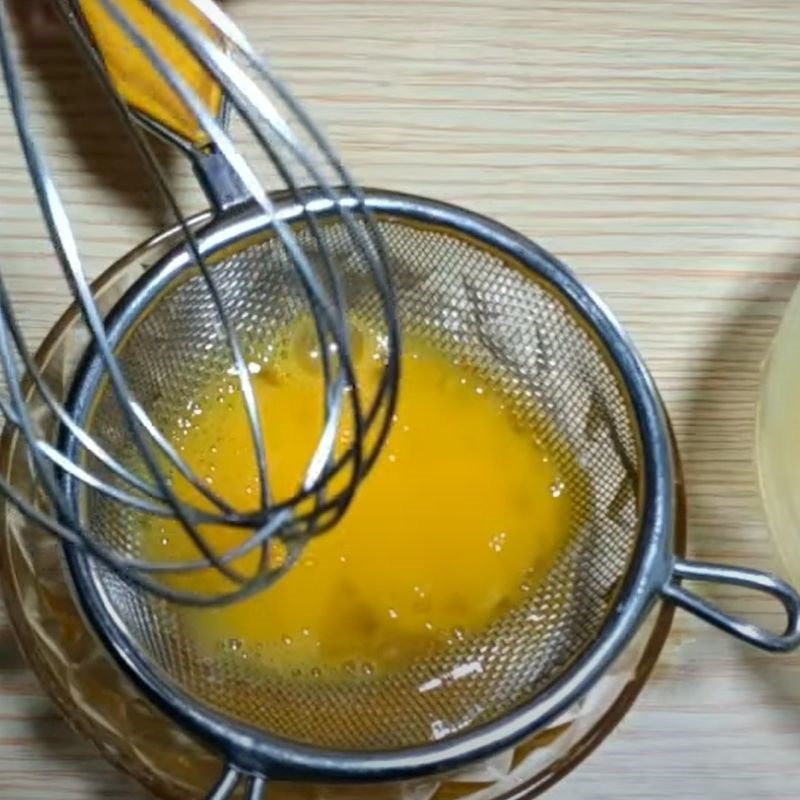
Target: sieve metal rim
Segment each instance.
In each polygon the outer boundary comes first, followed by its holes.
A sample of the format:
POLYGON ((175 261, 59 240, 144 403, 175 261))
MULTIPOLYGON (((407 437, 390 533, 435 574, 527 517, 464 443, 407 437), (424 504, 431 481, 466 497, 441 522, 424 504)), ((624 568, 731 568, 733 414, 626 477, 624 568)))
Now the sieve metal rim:
MULTIPOLYGON (((371 781, 404 779, 448 770, 507 748, 553 719, 587 690, 629 640, 658 596, 665 595, 687 608, 692 596, 671 582, 676 566, 670 547, 675 518, 674 461, 667 423, 654 383, 624 331, 604 304, 555 258, 529 240, 501 224, 458 207, 415 196, 367 189, 363 198, 376 217, 418 224, 477 242, 527 270, 559 294, 567 307, 583 318, 614 365, 628 399, 640 441, 642 484, 640 534, 616 601, 594 644, 550 687, 517 710, 473 730, 436 743, 386 752, 335 751, 300 745, 227 720, 166 685, 124 634, 100 591, 90 557, 67 545, 65 551, 68 567, 85 616, 115 660, 149 698, 176 721, 223 753, 237 769, 283 779, 371 781)), ((109 319, 109 338, 115 343, 135 320, 146 299, 156 296, 191 260, 183 250, 165 258, 130 289, 109 319)), ((246 207, 233 210, 198 234, 201 250, 209 255, 232 241, 261 233, 271 223, 260 210, 246 207)), ((80 423, 90 407, 98 376, 90 358, 77 373, 70 410, 80 423)), ((289 223, 300 220, 304 207, 284 197, 276 200, 276 214, 289 223)), ((790 617, 790 626, 800 642, 800 630, 787 598, 787 587, 762 587, 784 602, 790 617)), ((334 204, 322 196, 305 195, 320 217, 335 210, 334 204)), ((70 502, 77 503, 76 486, 65 486, 70 502)), ((64 442, 68 455, 76 455, 76 441, 64 442)), ((792 593, 790 599, 800 610, 800 599, 792 593)), ((741 571, 734 577, 742 582, 741 571)))
MULTIPOLYGON (((665 420, 650 376, 623 331, 606 307, 562 264, 531 241, 500 224, 457 207, 409 195, 365 189, 366 204, 377 217, 433 226, 480 243, 529 270, 559 293, 568 307, 584 318, 608 353, 610 363, 615 365, 629 399, 641 440, 642 479, 641 533, 616 603, 593 646, 564 675, 530 704, 479 728, 432 744, 395 751, 356 752, 324 750, 270 736, 204 708, 166 683, 127 638, 103 594, 91 558, 67 544, 65 548, 68 567, 83 611, 108 650, 153 702, 188 728, 228 755, 239 768, 264 772, 272 777, 303 779, 391 780, 448 770, 507 747, 551 720, 589 687, 628 640, 658 595, 669 571, 669 545, 673 524, 672 498, 674 471, 665 420)), ((183 247, 165 258, 130 288, 109 317, 107 326, 110 343, 118 344, 148 305, 193 263, 183 247)), ((203 254, 209 256, 231 244, 263 232, 271 224, 261 210, 243 206, 220 218, 196 235, 203 254)), ((84 423, 103 374, 97 357, 89 352, 77 372, 68 408, 80 425, 84 423)), ((275 202, 277 216, 289 223, 300 220, 304 209, 286 197, 275 202)), ((330 201, 320 196, 306 199, 321 218, 336 209, 330 201)), ((77 485, 66 476, 65 489, 71 503, 78 503, 77 485)), ((77 455, 77 441, 68 437, 64 447, 71 458, 77 455)))

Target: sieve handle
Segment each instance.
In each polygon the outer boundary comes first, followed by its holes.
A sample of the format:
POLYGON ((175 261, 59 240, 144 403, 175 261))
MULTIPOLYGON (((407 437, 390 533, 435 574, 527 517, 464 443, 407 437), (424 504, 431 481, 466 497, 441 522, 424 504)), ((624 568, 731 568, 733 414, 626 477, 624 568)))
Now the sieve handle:
POLYGON ((244 782, 245 791, 243 800, 263 800, 266 796, 266 779, 259 775, 247 775, 232 765, 228 764, 217 782, 208 795, 206 800, 229 800, 234 797, 241 783, 244 782))
POLYGON ((677 605, 689 611, 698 617, 750 644, 765 650, 775 652, 789 652, 800 645, 800 594, 784 581, 768 573, 746 568, 676 559, 673 565, 670 579, 662 590, 662 594, 677 605), (783 634, 773 633, 757 625, 725 612, 709 601, 695 594, 681 585, 682 580, 706 582, 739 586, 770 595, 780 602, 786 614, 787 623, 783 634))

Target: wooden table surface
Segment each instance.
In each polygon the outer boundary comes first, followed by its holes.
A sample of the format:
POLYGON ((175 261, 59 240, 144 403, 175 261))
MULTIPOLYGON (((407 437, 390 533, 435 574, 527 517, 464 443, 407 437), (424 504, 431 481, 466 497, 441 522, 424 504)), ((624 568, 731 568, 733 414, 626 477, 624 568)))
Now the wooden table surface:
MULTIPOLYGON (((687 477, 692 555, 760 567, 774 565, 755 482, 753 432, 761 362, 800 271, 800 4, 795 0, 540 0, 372 0, 228 0, 227 5, 316 115, 362 183, 430 195, 471 207, 520 229, 566 261, 602 295, 633 335, 658 381, 676 428, 687 477)), ((765 657, 679 613, 673 635, 647 688, 619 729, 585 764, 547 795, 555 800, 704 798, 790 800, 800 793, 800 656, 765 657)), ((127 145, 115 137, 110 113, 69 46, 46 32, 28 31, 24 69, 36 127, 50 154, 91 271, 96 272, 161 223, 127 145)), ((63 724, 19 655, 0 611, 0 799, 5 800, 91 800, 145 797, 63 724)), ((0 263, 32 340, 40 338, 65 305, 65 291, 40 224, 2 95, 0 102, 0 263)), ((735 590, 714 594, 729 609, 769 624, 780 620, 770 603, 735 590)), ((17 4, 22 14, 33 14, 31 2, 17 4)))

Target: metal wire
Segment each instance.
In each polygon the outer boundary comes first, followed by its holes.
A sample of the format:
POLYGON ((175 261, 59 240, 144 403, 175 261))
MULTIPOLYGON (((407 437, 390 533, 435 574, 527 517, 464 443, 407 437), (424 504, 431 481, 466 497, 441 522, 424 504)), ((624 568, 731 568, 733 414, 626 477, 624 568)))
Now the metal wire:
MULTIPOLYGON (((41 497, 33 499, 1 479, 0 489, 10 503, 50 532, 83 549, 129 583, 165 598, 189 604, 214 605, 247 596, 266 586, 289 567, 307 539, 330 529, 344 513, 383 445, 392 420, 399 382, 399 334, 384 245, 358 188, 316 126, 233 22, 213 2, 190 0, 212 32, 211 36, 163 0, 140 0, 223 91, 222 115, 210 110, 163 51, 145 34, 118 0, 96 0, 129 44, 144 55, 177 101, 194 116, 208 143, 201 149, 176 141, 191 159, 215 209, 215 225, 224 232, 231 210, 245 207, 270 219, 270 232, 290 260, 314 327, 324 388, 319 441, 291 498, 276 503, 271 488, 274 482, 247 359, 218 283, 216 267, 198 245, 197 234, 163 171, 135 111, 128 106, 112 80, 80 12, 80 4, 63 1, 56 4, 125 125, 133 147, 147 166, 154 188, 183 230, 182 248, 201 279, 224 339, 245 407, 258 474, 258 509, 237 509, 187 465, 128 380, 92 292, 75 235, 51 169, 31 127, 5 11, 0 6, 0 63, 18 136, 54 252, 92 339, 85 358, 98 362, 125 429, 127 450, 114 450, 76 422, 70 406, 50 390, 34 365, 0 269, 0 361, 6 386, 0 410, 25 443, 41 497), (365 398, 353 368, 346 294, 315 207, 321 198, 335 205, 338 225, 348 233, 349 258, 357 260, 380 309, 387 356, 376 390, 365 398), (196 560, 155 562, 111 543, 103 530, 64 495, 66 482, 77 483, 84 493, 97 493, 138 514, 177 519, 197 550, 196 560), (223 574, 232 588, 211 596, 175 590, 163 580, 163 575, 211 569, 223 574), (272 196, 279 189, 302 207, 302 227, 311 237, 311 246, 299 242, 296 228, 276 217, 272 196), (202 532, 207 524, 220 524, 249 531, 250 535, 225 552, 214 551, 202 532), (31 398, 23 390, 23 380, 32 383, 34 401, 47 407, 61 426, 57 442, 30 416, 31 398), (179 473, 206 502, 203 506, 179 499, 167 473, 179 473), (229 116, 238 122, 270 171, 265 177, 259 160, 227 131, 229 116), (280 567, 271 567, 266 550, 276 536, 286 544, 288 557, 280 567), (256 573, 242 574, 234 562, 254 549, 262 553, 256 573), (335 450, 338 430, 346 417, 354 432, 346 450, 335 450), (77 444, 85 458, 68 457, 66 453, 77 444)), ((233 238, 228 254, 247 253, 253 243, 233 238)), ((253 271, 269 271, 270 264, 253 260, 253 271)))

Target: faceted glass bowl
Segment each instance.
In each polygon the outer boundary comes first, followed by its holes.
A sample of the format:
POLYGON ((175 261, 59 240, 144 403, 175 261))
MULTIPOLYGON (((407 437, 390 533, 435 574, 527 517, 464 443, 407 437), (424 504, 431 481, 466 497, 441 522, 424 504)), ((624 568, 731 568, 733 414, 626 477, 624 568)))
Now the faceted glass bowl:
MULTIPOLYGON (((193 800, 204 797, 221 770, 222 761, 201 743, 189 737, 144 698, 114 664, 87 627, 72 596, 63 565, 61 544, 3 503, 0 551, 0 582, 10 621, 25 655, 41 683, 73 727, 93 743, 107 759, 125 771, 163 800, 193 800)), ((537 795, 566 775, 610 733, 640 692, 662 648, 672 621, 673 606, 660 602, 612 667, 573 708, 515 748, 455 774, 415 781, 374 786, 353 785, 273 784, 270 789, 271 800, 450 800, 519 800, 537 795)), ((68 309, 36 354, 46 380, 58 398, 66 396, 77 361, 87 346, 88 334, 75 308, 68 309)), ((100 310, 107 312, 130 285, 184 234, 178 227, 157 235, 112 266, 93 286, 100 310)), ((37 488, 32 481, 24 448, 18 447, 14 431, 7 428, 3 433, 0 464, 4 476, 16 486, 27 487, 31 500, 37 497, 37 488)), ((681 556, 685 548, 685 529, 675 531, 675 550, 681 556)), ((192 223, 200 225, 208 218, 201 214, 192 223)), ((682 508, 675 517, 683 524, 682 508)))

